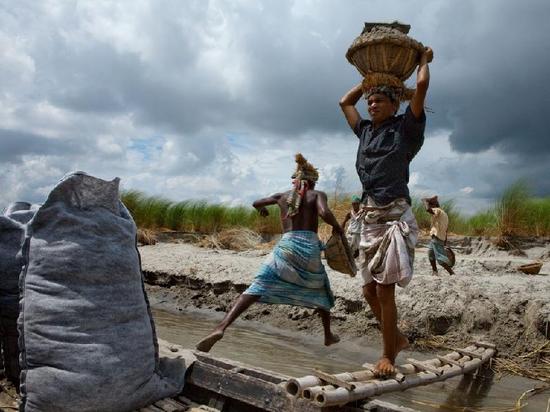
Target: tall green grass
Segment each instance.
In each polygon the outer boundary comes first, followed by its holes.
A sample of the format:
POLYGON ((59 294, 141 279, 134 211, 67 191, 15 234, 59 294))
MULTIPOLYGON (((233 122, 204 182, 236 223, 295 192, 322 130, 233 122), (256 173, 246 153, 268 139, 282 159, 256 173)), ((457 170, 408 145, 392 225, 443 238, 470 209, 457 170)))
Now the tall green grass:
POLYGON ((153 229, 166 229, 180 231, 206 233, 214 233, 233 227, 245 227, 259 232, 272 234, 281 232, 278 207, 272 207, 268 208, 270 215, 265 218, 260 217, 255 208, 240 206, 233 207, 221 204, 210 204, 205 201, 190 201, 175 202, 156 196, 148 196, 136 190, 131 190, 121 193, 121 199, 132 215, 138 227, 153 229))
MULTIPOLYGON (((233 207, 221 204, 211 204, 204 201, 189 200, 180 202, 174 202, 161 197, 148 196, 139 191, 131 190, 122 193, 121 199, 130 211, 137 225, 142 228, 175 230, 188 232, 211 233, 234 227, 245 227, 261 233, 272 234, 281 232, 279 207, 275 206, 269 207, 270 215, 266 218, 261 218, 254 208, 242 206, 233 207)), ((442 201, 441 206, 449 216, 449 232, 457 234, 479 236, 550 236, 550 196, 538 198, 532 196, 528 186, 524 181, 518 181, 506 189, 493 206, 472 216, 466 216, 460 213, 452 199, 442 201)), ((329 199, 329 204, 340 224, 351 207, 350 195, 339 194, 336 198, 329 199)), ((427 213, 419 198, 412 198, 412 208, 421 229, 429 230, 431 222, 431 215, 427 213)))

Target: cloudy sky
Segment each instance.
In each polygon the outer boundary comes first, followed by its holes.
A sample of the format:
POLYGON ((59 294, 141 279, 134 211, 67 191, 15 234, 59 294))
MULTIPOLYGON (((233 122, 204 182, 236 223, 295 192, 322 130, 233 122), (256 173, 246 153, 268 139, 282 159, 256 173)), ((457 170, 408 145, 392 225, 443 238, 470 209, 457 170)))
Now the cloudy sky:
MULTIPOLYGON (((68 171, 81 170, 105 179, 121 177, 123 187, 178 200, 197 198, 239 204, 289 187, 294 152, 300 151, 321 170, 320 188, 332 192, 338 176, 343 176, 343 189, 352 192, 361 189, 354 168, 357 141, 340 113, 338 99, 361 78, 344 56, 350 42, 359 34, 365 21, 402 21, 412 25, 411 36, 434 49, 435 57, 431 66, 432 80, 426 104, 434 111, 428 114, 425 145, 411 165, 411 192, 418 194, 438 193, 444 198, 453 198, 466 212, 486 207, 508 184, 525 177, 536 195, 550 195, 550 137, 545 125, 550 116, 550 3, 546 0, 489 0, 357 1, 314 0, 232 1, 180 0, 77 1, 65 0, 0 0, 0 207, 14 200, 41 202, 58 180, 68 171)), ((358 107, 366 116, 364 103, 358 107)))

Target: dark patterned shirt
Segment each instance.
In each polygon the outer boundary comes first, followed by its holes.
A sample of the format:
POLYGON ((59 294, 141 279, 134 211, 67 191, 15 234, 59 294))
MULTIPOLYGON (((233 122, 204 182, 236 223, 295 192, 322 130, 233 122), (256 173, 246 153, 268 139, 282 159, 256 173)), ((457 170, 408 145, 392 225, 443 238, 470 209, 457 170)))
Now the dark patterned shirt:
POLYGON ((423 143, 426 118, 424 112, 418 120, 408 106, 404 114, 391 117, 374 130, 371 120, 360 119, 354 128, 355 133, 359 139, 359 146, 357 154, 356 169, 363 187, 362 202, 366 204, 367 196, 372 197, 377 204, 384 205, 398 198, 404 198, 411 202, 407 185, 409 180, 409 164, 420 149, 423 143))

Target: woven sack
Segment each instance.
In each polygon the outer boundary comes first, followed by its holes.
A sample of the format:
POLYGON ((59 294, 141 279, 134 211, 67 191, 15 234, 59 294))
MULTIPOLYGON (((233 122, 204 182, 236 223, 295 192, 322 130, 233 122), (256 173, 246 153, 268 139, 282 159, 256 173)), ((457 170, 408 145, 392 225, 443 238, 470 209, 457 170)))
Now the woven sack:
POLYGON ((445 251, 448 259, 450 263, 450 267, 453 267, 455 264, 456 260, 454 252, 450 247, 446 246, 445 247, 445 251))
POLYGON ((8 379, 18 388, 20 377, 17 321, 19 313, 19 278, 23 263, 21 255, 21 249, 24 241, 25 233, 25 226, 9 216, 0 216, 0 343, 5 374, 8 379))
POLYGON ((27 202, 14 202, 8 206, 6 210, 5 215, 18 222, 24 224, 28 223, 34 215, 40 206, 36 205, 37 204, 32 205, 27 202))
POLYGON ((65 178, 54 188, 27 227, 27 234, 23 250, 25 266, 21 276, 22 294, 18 324, 20 337, 22 412, 124 412, 141 408, 160 399, 176 395, 182 390, 184 382, 184 364, 159 357, 155 329, 144 287, 139 255, 136 245, 136 225, 119 198, 119 180, 106 181, 78 172, 65 178))
POLYGON ((357 271, 356 265, 346 238, 342 235, 335 235, 333 234, 326 243, 325 253, 325 257, 330 268, 353 277, 356 275, 357 271))

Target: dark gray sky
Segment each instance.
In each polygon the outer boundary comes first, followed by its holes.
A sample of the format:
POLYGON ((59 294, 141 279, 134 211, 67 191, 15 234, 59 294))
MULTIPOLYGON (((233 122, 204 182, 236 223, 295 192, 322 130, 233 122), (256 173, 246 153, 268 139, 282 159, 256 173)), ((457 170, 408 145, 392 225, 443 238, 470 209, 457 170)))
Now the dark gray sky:
POLYGON ((175 199, 196 198, 239 203, 288 187, 294 152, 301 151, 322 170, 320 186, 332 191, 337 170, 345 169, 344 187, 349 192, 360 188, 353 166, 357 142, 341 116, 337 102, 345 91, 361 80, 358 73, 344 58, 348 46, 360 32, 365 21, 402 21, 412 25, 410 36, 434 48, 435 56, 431 69, 432 79, 427 104, 434 112, 429 114, 424 148, 411 165, 411 190, 418 194, 438 193, 445 198, 454 198, 466 211, 487 207, 506 186, 523 176, 537 195, 550 195, 550 138, 545 123, 550 116, 550 33, 550 2, 545 0, 423 1, 184 1, 0 1, 0 206, 15 200, 42 201, 53 185, 69 170, 83 170, 108 180, 119 175, 125 188, 133 188, 175 199))

